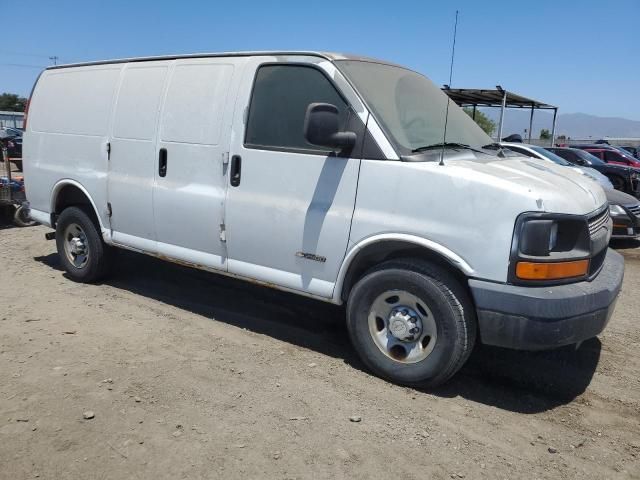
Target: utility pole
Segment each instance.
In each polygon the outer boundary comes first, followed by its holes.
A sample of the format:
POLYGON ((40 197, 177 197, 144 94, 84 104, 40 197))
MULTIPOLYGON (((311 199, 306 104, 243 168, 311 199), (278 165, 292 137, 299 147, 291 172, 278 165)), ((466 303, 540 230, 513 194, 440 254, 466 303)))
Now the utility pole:
POLYGON ((52 61, 53 61, 54 66, 58 64, 57 63, 59 57, 57 56, 51 56, 48 58, 52 61))

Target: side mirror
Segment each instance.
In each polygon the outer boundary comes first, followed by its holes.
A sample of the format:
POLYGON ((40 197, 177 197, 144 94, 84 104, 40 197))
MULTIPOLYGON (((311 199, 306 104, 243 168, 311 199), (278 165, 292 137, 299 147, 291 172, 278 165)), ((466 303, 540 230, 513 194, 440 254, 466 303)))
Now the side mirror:
POLYGON ((335 105, 323 103, 312 103, 307 108, 304 124, 304 134, 305 138, 310 144, 335 149, 347 149, 353 147, 356 141, 356 134, 353 132, 340 132, 339 127, 339 122, 338 109, 335 105))

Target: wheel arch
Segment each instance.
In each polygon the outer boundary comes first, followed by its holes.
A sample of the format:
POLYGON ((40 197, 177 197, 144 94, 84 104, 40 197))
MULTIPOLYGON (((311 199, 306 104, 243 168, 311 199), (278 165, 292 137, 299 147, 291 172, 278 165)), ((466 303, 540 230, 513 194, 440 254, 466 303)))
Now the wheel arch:
POLYGON ((51 214, 51 226, 55 229, 57 218, 64 208, 76 205, 83 205, 89 208, 99 229, 103 232, 106 230, 102 223, 95 202, 85 187, 77 181, 69 179, 63 179, 56 183, 52 190, 50 210, 51 214))
POLYGON ((621 174, 617 173, 609 173, 607 176, 609 180, 613 183, 614 179, 619 180, 620 184, 624 190, 625 188, 626 190, 628 182, 621 174))
POLYGON ((462 258, 447 248, 433 241, 412 235, 402 234, 384 234, 367 238, 351 248, 347 253, 340 269, 334 290, 333 299, 334 303, 342 304, 347 299, 352 287, 365 272, 377 264, 392 259, 413 257, 436 263, 445 268, 462 281, 464 287, 468 288, 466 279, 474 274, 473 268, 462 258))

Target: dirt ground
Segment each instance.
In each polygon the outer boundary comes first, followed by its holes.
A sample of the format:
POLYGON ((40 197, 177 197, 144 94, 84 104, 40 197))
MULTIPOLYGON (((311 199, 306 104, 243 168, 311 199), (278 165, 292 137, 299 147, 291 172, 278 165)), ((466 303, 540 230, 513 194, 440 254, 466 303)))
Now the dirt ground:
POLYGON ((117 255, 114 275, 100 286, 71 283, 61 271, 53 242, 44 240, 45 227, 14 228, 4 223, 0 229, 0 475, 1 479, 242 478, 306 479, 431 478, 640 478, 640 294, 640 249, 622 245, 627 264, 624 287, 615 314, 603 335, 580 346, 551 352, 523 353, 494 348, 477 348, 467 365, 449 384, 433 392, 397 387, 367 373, 349 346, 342 309, 127 252, 117 255), (91 411, 95 418, 82 418, 91 411))

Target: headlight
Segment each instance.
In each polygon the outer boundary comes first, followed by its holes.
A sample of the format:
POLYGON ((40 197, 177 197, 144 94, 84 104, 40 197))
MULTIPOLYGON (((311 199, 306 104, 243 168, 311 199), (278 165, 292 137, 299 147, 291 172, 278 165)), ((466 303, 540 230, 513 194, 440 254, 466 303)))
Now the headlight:
POLYGON ((520 250, 524 255, 537 256, 548 256, 556 245, 557 239, 558 226, 557 222, 553 220, 532 219, 523 223, 521 233, 520 246, 520 250))
POLYGON ((626 216, 626 212, 625 211, 620 205, 615 205, 615 204, 609 206, 611 216, 618 217, 622 216, 626 216))
POLYGON ((515 236, 513 244, 510 268, 510 281, 521 284, 560 283, 586 277, 589 271, 591 248, 591 240, 587 221, 585 217, 576 215, 567 215, 528 213, 520 216, 516 223, 515 236))

